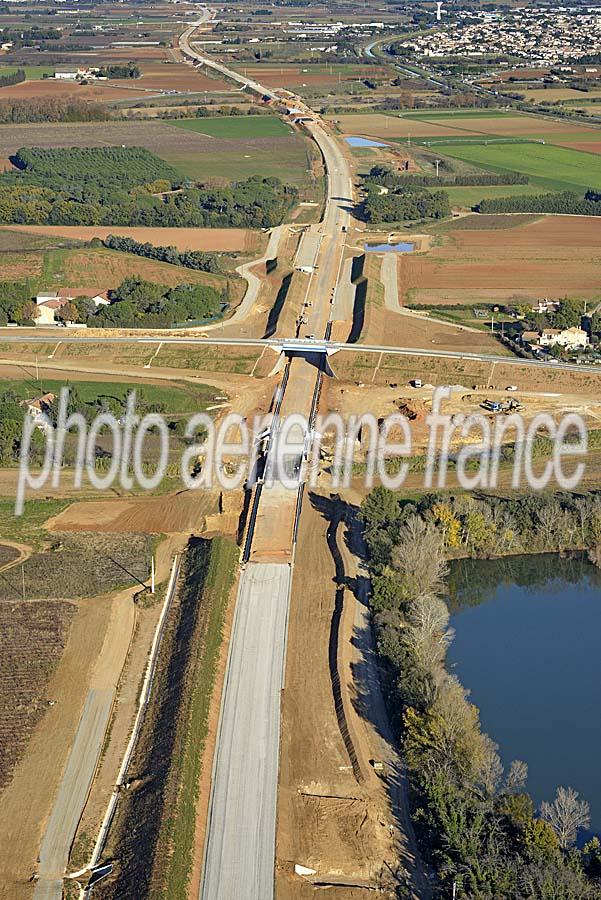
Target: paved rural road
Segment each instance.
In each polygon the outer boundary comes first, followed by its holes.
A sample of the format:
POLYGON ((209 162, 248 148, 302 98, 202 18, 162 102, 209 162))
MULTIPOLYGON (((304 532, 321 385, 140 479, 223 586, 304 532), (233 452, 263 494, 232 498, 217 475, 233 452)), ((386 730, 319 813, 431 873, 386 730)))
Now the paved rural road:
POLYGON ((201 900, 268 900, 273 894, 280 713, 280 694, 283 684, 291 569, 288 564, 268 563, 250 563, 243 572, 240 583, 230 647, 216 752, 214 762, 201 900))
POLYGON ((91 689, 87 695, 76 734, 41 845, 38 876, 33 900, 62 900, 62 880, 68 860, 68 856, 78 822, 92 781, 111 709, 114 691, 91 689))
MULTIPOLYGON (((536 360, 491 354, 476 353, 428 348, 408 348, 384 345, 349 344, 333 341, 318 341, 317 344, 325 346, 330 353, 341 351, 355 353, 382 353, 406 356, 448 359, 469 360, 519 366, 532 366, 545 369, 600 373, 601 367, 571 364, 562 362, 553 363, 542 360, 536 360)), ((76 337, 57 337, 63 332, 55 329, 50 337, 47 332, 41 334, 15 335, 13 328, 0 327, 0 333, 3 342, 11 343, 46 344, 54 338, 61 344, 79 343, 102 344, 121 344, 126 343, 157 345, 183 344, 208 345, 272 347, 279 352, 284 343, 289 344, 290 340, 280 339, 228 338, 158 337, 76 337)), ((298 350, 310 349, 311 345, 308 341, 299 341, 298 350)), ((0 362, 7 362, 4 356, 0 362)))

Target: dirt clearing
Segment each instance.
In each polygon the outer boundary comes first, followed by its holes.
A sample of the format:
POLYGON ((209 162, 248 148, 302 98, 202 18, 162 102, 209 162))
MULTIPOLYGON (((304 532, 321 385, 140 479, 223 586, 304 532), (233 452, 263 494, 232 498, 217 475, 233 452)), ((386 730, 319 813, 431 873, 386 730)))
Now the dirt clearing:
POLYGON ((182 533, 198 533, 203 530, 205 517, 217 512, 217 498, 206 491, 183 491, 163 497, 149 497, 77 502, 46 523, 49 531, 89 531, 92 526, 96 532, 135 532, 149 534, 182 533))
POLYGON ((384 860, 395 865, 390 827, 392 818, 383 783, 376 777, 365 783, 358 783, 340 728, 335 701, 329 660, 336 644, 340 614, 335 583, 336 570, 326 537, 328 522, 318 509, 319 501, 308 497, 303 507, 291 604, 285 689, 283 693, 281 762, 278 801, 278 829, 276 851, 276 895, 279 900, 298 900, 322 895, 320 889, 294 873, 294 864, 301 864, 317 871, 316 879, 325 884, 338 883, 347 887, 332 888, 332 895, 348 898, 389 897, 391 893, 378 889, 386 882, 384 860))
POLYGON ((179 250, 224 251, 240 251, 252 253, 258 249, 261 242, 259 234, 249 229, 158 228, 114 226, 110 228, 99 226, 57 226, 13 225, 9 227, 2 226, 2 231, 9 230, 15 232, 40 235, 53 238, 58 237, 86 241, 96 238, 103 240, 110 234, 128 237, 143 243, 148 242, 160 246, 174 246, 179 250))

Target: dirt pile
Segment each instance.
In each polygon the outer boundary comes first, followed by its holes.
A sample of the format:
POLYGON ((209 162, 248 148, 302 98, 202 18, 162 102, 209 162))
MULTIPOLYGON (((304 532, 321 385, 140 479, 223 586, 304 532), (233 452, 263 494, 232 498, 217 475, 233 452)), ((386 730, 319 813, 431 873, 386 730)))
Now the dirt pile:
POLYGON ((429 405, 421 399, 413 398, 409 399, 405 398, 400 398, 394 403, 398 409, 399 413, 404 416, 410 421, 423 422, 430 411, 429 405))

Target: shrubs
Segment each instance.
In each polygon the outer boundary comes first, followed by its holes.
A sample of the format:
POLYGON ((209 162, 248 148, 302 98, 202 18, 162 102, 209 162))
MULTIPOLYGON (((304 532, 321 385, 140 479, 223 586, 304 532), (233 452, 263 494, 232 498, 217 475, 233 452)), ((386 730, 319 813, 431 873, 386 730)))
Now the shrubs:
POLYGON ((379 655, 384 665, 385 687, 391 715, 402 741, 415 801, 414 819, 423 843, 437 869, 443 891, 449 891, 456 880, 460 896, 477 900, 531 900, 553 896, 554 900, 599 900, 601 893, 598 843, 590 842, 582 852, 572 849, 576 828, 586 822, 586 805, 564 789, 553 804, 546 804, 542 818, 534 818, 532 802, 523 789, 528 768, 516 761, 505 776, 494 744, 480 729, 478 712, 459 683, 445 669, 446 650, 452 636, 448 627, 449 612, 443 599, 447 551, 455 549, 474 554, 560 549, 569 546, 596 546, 601 540, 601 499, 596 497, 526 495, 515 499, 425 496, 418 504, 401 503, 394 494, 381 487, 372 491, 361 506, 372 574, 372 608, 379 655))

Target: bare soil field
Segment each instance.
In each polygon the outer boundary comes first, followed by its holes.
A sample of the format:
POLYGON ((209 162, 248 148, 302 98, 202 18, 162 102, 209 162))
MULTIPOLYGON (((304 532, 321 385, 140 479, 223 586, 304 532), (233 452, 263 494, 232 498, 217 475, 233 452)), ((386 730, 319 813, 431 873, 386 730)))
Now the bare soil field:
POLYGON ((585 126, 572 126, 566 123, 532 115, 509 115, 468 117, 455 116, 449 117, 449 127, 456 130, 458 137, 469 132, 507 136, 517 136, 535 134, 564 134, 574 134, 576 140, 579 134, 590 134, 593 128, 585 126))
POLYGON ((342 381, 360 382, 365 385, 383 385, 396 392, 401 391, 411 378, 421 377, 425 383, 436 385, 460 384, 471 390, 476 385, 489 385, 503 391, 507 385, 514 384, 522 391, 568 395, 574 397, 598 399, 599 393, 600 375, 588 372, 556 371, 544 366, 540 368, 530 365, 504 364, 502 360, 490 362, 467 359, 447 359, 431 356, 412 358, 383 353, 381 361, 377 353, 350 353, 341 350, 333 359, 332 363, 337 376, 342 381))
MULTIPOLYGON (((255 78, 267 86, 290 89, 301 86, 326 86, 330 84, 338 84, 339 73, 333 69, 332 73, 326 70, 316 72, 311 64, 304 66, 293 65, 283 66, 243 66, 249 77, 255 78)), ((386 70, 381 67, 373 66, 353 66, 352 70, 340 71, 341 82, 353 81, 370 76, 375 77, 381 76, 386 70)), ((242 64, 238 63, 236 68, 240 69, 242 64)))
POLYGON ((198 533, 202 531, 205 517, 217 512, 217 497, 207 491, 182 491, 168 496, 132 498, 78 502, 71 505, 57 516, 47 522, 46 528, 52 532, 88 532, 92 524, 96 532, 160 534, 171 533, 198 533))
POLYGON ((481 230, 447 227, 441 245, 420 256, 402 255, 399 261, 399 293, 406 304, 457 304, 488 300, 506 301, 570 295, 585 298, 597 298, 601 293, 598 275, 598 249, 601 238, 601 222, 592 217, 573 217, 550 216, 533 219, 501 232, 497 228, 481 230))
MULTIPOLYGON (((181 250, 198 250, 227 252, 231 251, 254 252, 260 243, 258 233, 249 229, 237 228, 228 229, 196 228, 160 228, 115 226, 111 228, 100 226, 57 226, 16 225, 8 227, 2 226, 1 231, 18 232, 53 237, 62 237, 74 240, 88 241, 96 237, 102 240, 111 234, 129 237, 137 241, 150 243, 161 246, 174 246, 181 250)), ((4 261, 0 255, 0 263, 4 272, 4 261)))
MULTIPOLYGON (((451 125, 429 123, 421 120, 408 119, 379 114, 365 113, 367 114, 357 114, 343 115, 336 117, 340 128, 344 134, 359 135, 366 135, 384 139, 390 139, 408 137, 439 137, 457 135, 457 130, 451 125)), ((476 134, 473 126, 462 133, 463 135, 476 134)))
MULTIPOLYGON (((174 90, 186 92, 221 92, 234 90, 232 85, 221 79, 211 77, 194 68, 183 63, 155 62, 141 61, 142 75, 130 83, 140 90, 174 90)), ((119 80, 107 82, 112 86, 118 87, 123 83, 119 80)))
POLYGON ((93 85, 78 85, 77 83, 50 78, 43 80, 27 81, 1 89, 0 98, 6 99, 43 98, 77 99, 89 101, 108 101, 140 96, 146 93, 140 88, 118 86, 106 83, 93 85))
MULTIPOLYGON (((597 141, 562 141, 554 142, 561 146, 580 151, 596 154, 601 154, 601 140, 597 141)), ((601 104, 594 111, 596 115, 601 111, 601 104)))

